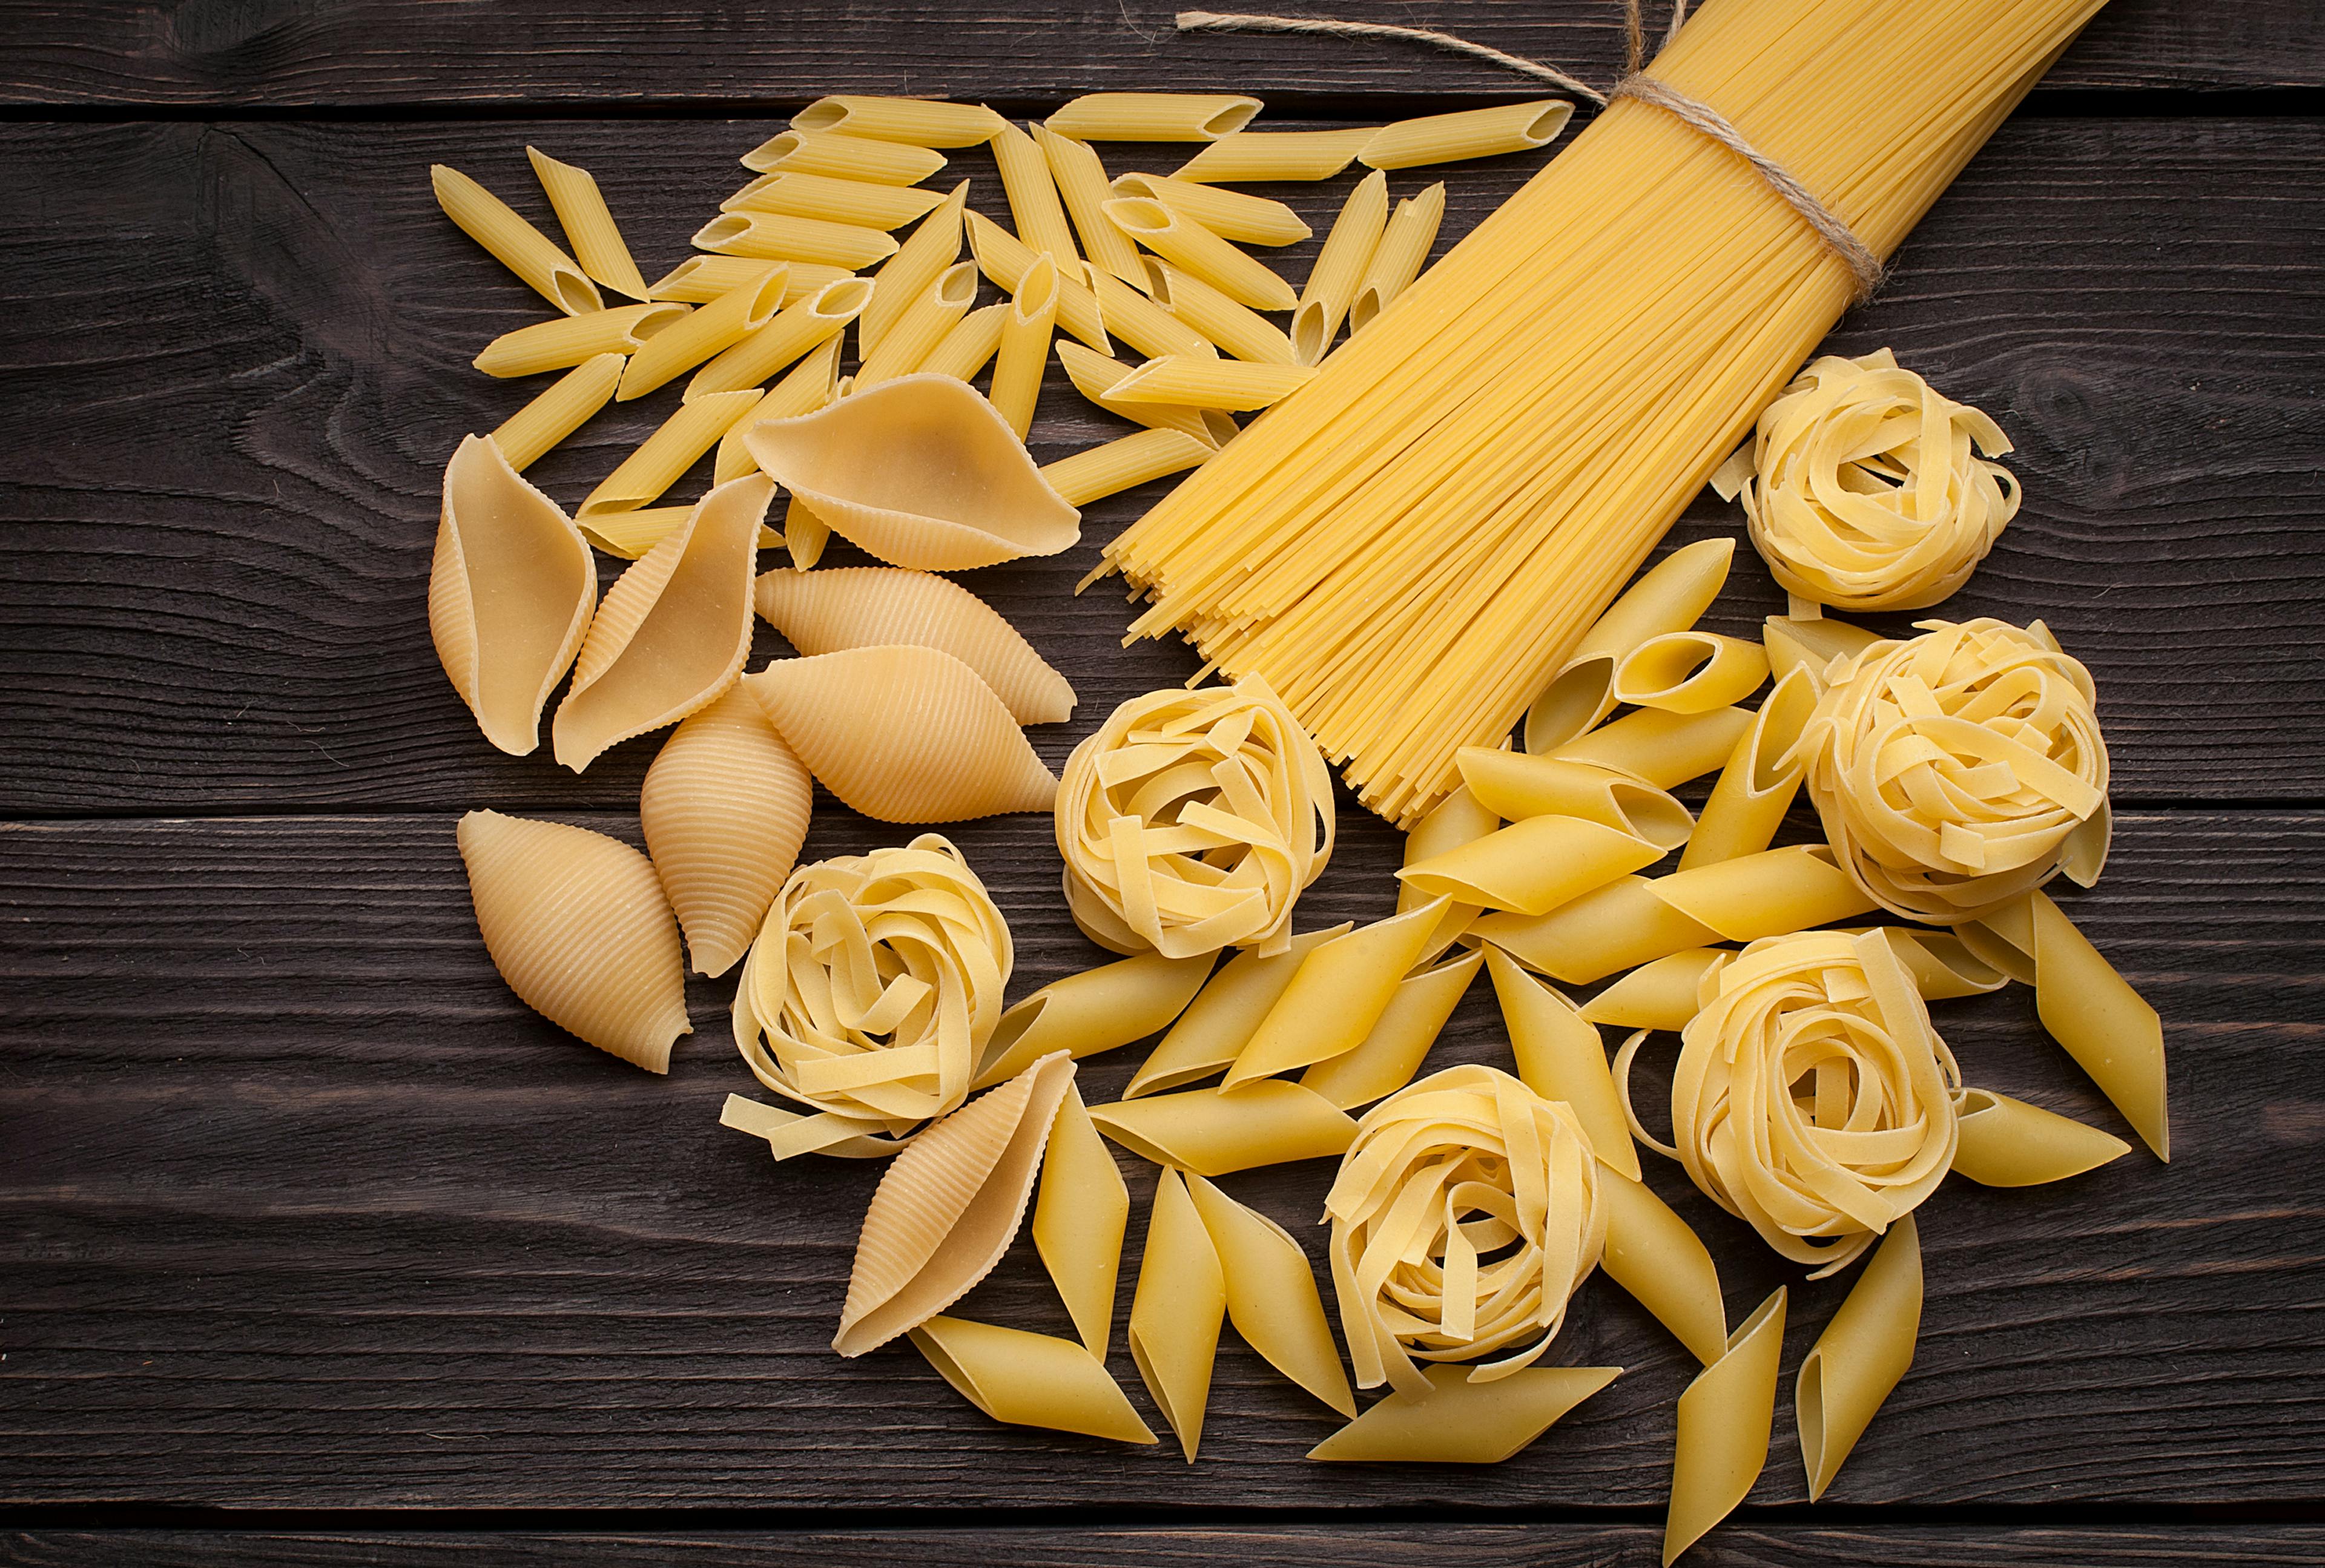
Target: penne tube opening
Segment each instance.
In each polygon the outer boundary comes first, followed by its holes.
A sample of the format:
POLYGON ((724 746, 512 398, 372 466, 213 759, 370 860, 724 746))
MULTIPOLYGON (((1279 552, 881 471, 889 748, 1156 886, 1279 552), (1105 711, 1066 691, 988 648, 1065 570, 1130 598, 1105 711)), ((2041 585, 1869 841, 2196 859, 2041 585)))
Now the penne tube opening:
POLYGON ((992 139, 1004 123, 998 114, 987 107, 908 97, 837 95, 818 99, 792 118, 791 128, 800 132, 833 134, 926 148, 949 148, 976 145, 992 139))

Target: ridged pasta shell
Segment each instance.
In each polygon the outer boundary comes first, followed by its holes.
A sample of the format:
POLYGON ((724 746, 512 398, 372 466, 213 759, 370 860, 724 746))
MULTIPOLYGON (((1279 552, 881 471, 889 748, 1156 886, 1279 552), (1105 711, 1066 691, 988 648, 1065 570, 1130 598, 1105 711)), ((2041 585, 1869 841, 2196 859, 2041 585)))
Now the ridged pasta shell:
POLYGON ((810 821, 812 781, 803 765, 767 722, 755 700, 737 687, 681 722, 646 773, 639 814, 652 860, 682 928, 695 970, 712 977, 725 973, 746 951, 796 858, 810 821))
POLYGON ((985 679, 1020 725, 1057 722, 1070 719, 1077 699, 1071 686, 1014 628, 975 594, 940 575, 892 568, 861 567, 808 572, 779 569, 760 574, 755 591, 756 610, 804 656, 881 645, 912 645, 939 649, 960 660, 985 679))
POLYGON ((587 542, 562 508, 514 469, 491 438, 470 435, 464 440, 444 471, 440 520, 429 582, 429 626, 440 663, 491 744, 512 755, 525 756, 537 747, 540 713, 584 641, 596 603, 596 567, 587 542))
POLYGON ((744 681, 775 727, 819 780, 848 806, 879 821, 913 823, 943 822, 1006 812, 1049 811, 1058 786, 993 691, 967 664, 937 649, 895 645, 777 662, 744 681))
POLYGON ((626 844, 579 827, 475 811, 463 817, 457 832, 481 933, 496 968, 519 997, 547 1018, 598 1048, 653 1072, 666 1072, 672 1042, 690 1031, 678 932, 651 862, 626 844))
POLYGON ((1009 1082, 961 1108, 929 1129, 889 1164, 865 1218, 834 1349, 845 1357, 860 1356, 940 1313, 988 1274, 1017 1234, 1060 1102, 1075 1076, 1073 1061, 1061 1052, 1044 1058, 1009 1082))
POLYGON ((896 566, 930 571, 967 570, 1027 556, 1056 554, 1079 542, 1079 513, 1049 485, 1005 418, 963 381, 941 375, 908 375, 865 388, 810 415, 758 423, 745 442, 760 465, 837 532, 876 557, 896 566))
POLYGON ((640 557, 609 589, 579 652, 572 686, 553 719, 552 738, 557 762, 579 773, 610 746, 681 719, 717 698, 738 675, 748 653, 752 629, 751 590, 759 530, 773 492, 765 476, 752 473, 705 494, 681 527, 640 557))

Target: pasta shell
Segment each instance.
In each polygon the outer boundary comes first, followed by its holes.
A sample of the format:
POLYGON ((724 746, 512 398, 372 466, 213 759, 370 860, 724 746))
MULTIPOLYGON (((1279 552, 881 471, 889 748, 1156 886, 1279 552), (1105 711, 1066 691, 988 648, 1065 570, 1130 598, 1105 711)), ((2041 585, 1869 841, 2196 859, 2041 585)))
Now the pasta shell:
POLYGON ((1022 1224, 1053 1120, 1076 1069, 1061 1052, 1042 1060, 1014 1080, 957 1110, 922 1135, 890 1164, 866 1215, 834 1349, 846 1358, 858 1356, 924 1322, 966 1294, 996 1266, 1022 1224))
POLYGON ((761 574, 755 591, 757 611, 804 656, 889 645, 910 645, 934 648, 953 655, 983 677, 1020 725, 1059 722, 1070 718, 1076 700, 1073 688, 1010 625, 977 596, 941 576, 891 568, 843 568, 811 573, 780 569, 761 574))
POLYGON ((930 571, 957 571, 1064 551, 1079 540, 1079 514, 1045 481, 1006 421, 964 382, 941 375, 909 375, 869 386, 811 415, 759 423, 745 439, 760 465, 837 532, 891 565, 930 571))
POLYGON ((457 834, 482 936, 496 966, 518 997, 541 1015, 600 1049, 655 1073, 665 1072, 673 1040, 690 1032, 677 930, 650 861, 625 844, 581 828, 476 810, 462 817, 457 834))
POLYGON ((578 773, 614 744, 679 720, 716 699, 739 675, 751 638, 751 585, 759 530, 773 491, 764 476, 753 474, 717 487, 704 496, 681 528, 641 556, 610 588, 576 663, 574 683, 554 718, 552 736, 557 761, 578 773))
POLYGON ((583 643, 596 602, 596 567, 587 542, 566 513, 513 469, 492 438, 471 435, 464 440, 445 470, 440 525, 429 583, 429 626, 440 663, 491 744, 511 755, 524 756, 536 749, 541 710, 583 643))
POLYGON ((847 805, 879 821, 916 823, 950 821, 1005 812, 1049 811, 1058 785, 991 689, 961 661, 936 649, 895 645, 777 662, 745 682, 774 726, 820 780, 847 805))
POLYGON ((736 687, 681 723, 647 773, 640 801, 641 822, 653 864, 681 925, 695 970, 707 975, 723 975, 746 951, 795 860, 810 821, 812 785, 806 768, 771 727, 751 695, 736 687))

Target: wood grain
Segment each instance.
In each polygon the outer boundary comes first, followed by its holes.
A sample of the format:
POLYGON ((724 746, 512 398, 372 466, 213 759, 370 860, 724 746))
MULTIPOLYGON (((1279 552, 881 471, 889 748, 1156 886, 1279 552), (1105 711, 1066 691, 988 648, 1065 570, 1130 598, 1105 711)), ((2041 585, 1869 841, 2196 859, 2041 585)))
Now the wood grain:
MULTIPOLYGON (((434 663, 421 613, 441 461, 462 432, 496 424, 531 392, 466 367, 484 341, 539 315, 538 301, 443 219, 426 191, 426 164, 448 160, 535 211, 521 149, 529 140, 595 168, 650 271, 676 260, 695 221, 744 175, 732 162, 772 122, 484 123, 14 125, 0 129, 0 404, 11 438, 0 459, 0 797, 13 814, 412 809, 505 804, 630 810, 653 742, 622 747, 581 778, 485 747, 434 663)), ((1835 336, 1849 352, 1887 343, 1946 391, 1987 407, 2016 440, 2028 506, 1951 612, 2046 618, 2098 674, 2122 802, 2311 799, 2325 745, 2315 608, 2325 577, 2315 474, 2325 466, 2325 405, 2313 394, 2325 337, 2325 128, 2318 121, 2018 119, 2005 128, 1906 246, 1894 283, 1835 336)), ((966 577, 1078 682, 1085 702, 1077 721, 1034 736, 1053 764, 1116 702, 1194 668, 1176 643, 1118 649, 1125 607, 1101 589, 1074 599, 1070 587, 1159 487, 1095 505, 1078 550, 966 577)), ((607 414, 536 471, 570 506, 676 404, 676 390, 607 414)), ((1037 456, 1053 458, 1127 428, 1055 380, 1033 435, 1037 456)), ((1449 235, 1464 231, 1536 165, 1531 157, 1450 168, 1449 235)), ((1739 631, 1780 604, 1764 572, 1746 563, 1714 619, 1739 631)), ((1673 538, 1735 530, 1734 511, 1707 498, 1673 538)), ((1320 223, 1346 182, 1283 191, 1320 223)), ((972 177, 990 169, 980 149, 955 160, 972 177)), ((974 199, 1002 214, 989 177, 974 199)))
MULTIPOLYGON (((843 1362, 826 1349, 875 1165, 811 1159, 773 1168, 761 1146, 715 1124, 723 1095, 752 1087, 725 1037, 725 983, 695 988, 697 1029, 662 1081, 586 1049, 523 1010, 495 976, 475 934, 448 815, 0 826, 0 1505, 144 1501, 282 1508, 1660 1508, 1685 1352, 1603 1280, 1582 1294, 1555 1359, 1631 1369, 1520 1460, 1491 1471, 1309 1466, 1300 1457, 1336 1420, 1234 1343, 1222 1350, 1202 1463, 986 1422, 905 1348, 843 1362)), ((2320 1495, 2314 1411, 2325 1395, 2325 1350, 2315 1336, 2325 1212, 2312 1173, 2325 1146, 2316 921, 2325 881, 2325 815, 2126 812, 2107 881, 2070 905, 2094 940, 2163 1012, 2172 1050, 2176 1162, 2131 1156, 2064 1188, 2011 1192, 1949 1186, 1923 1211, 1931 1289, 1919 1360, 1829 1498, 1836 1505, 2287 1504, 2320 1495)), ((1042 820, 972 823, 958 838, 1012 920, 1024 955, 1012 996, 1099 957, 1065 924, 1042 820)), ((1651 1174, 1720 1257, 1731 1315, 1788 1280, 1795 1294, 1778 1440, 1755 1501, 1800 1503, 1788 1376, 1848 1283, 1807 1285, 1663 1167, 1651 1174)), ((2120 1123, 2039 1033, 2022 992, 1941 1007, 1938 1019, 1972 1080, 2119 1129, 2120 1123)), ((1302 924, 1385 913, 1395 842, 1363 822, 1302 906, 1302 924)), ((1024 1246, 961 1310, 1015 1326, 1062 1331, 1063 1312, 1024 1246)), ((1326 1162, 1230 1179, 1317 1252, 1326 1162)), ((1484 988, 1467 1001, 1435 1060, 1508 1060, 1484 988)), ((832 812, 814 828, 811 853, 854 851, 894 833, 832 812)), ((1110 1099, 1135 1065, 1135 1050, 1085 1063, 1085 1093, 1110 1099)), ((1153 1172, 1129 1157, 1135 1257, 1153 1172)), ((1643 1082, 1660 1082, 1670 1053, 1649 1051, 1643 1082)), ((1114 1369, 1146 1408, 1125 1355, 1114 1369)), ((579 819, 630 836, 625 818, 579 819)))

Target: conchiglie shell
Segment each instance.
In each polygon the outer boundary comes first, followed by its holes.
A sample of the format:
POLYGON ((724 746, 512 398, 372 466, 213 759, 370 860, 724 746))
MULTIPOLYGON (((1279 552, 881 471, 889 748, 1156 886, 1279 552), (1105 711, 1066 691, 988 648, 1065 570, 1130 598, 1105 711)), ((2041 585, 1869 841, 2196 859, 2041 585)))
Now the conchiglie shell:
POLYGON ((846 804, 875 820, 912 823, 943 822, 1016 812, 1048 812, 1054 803, 1057 784, 993 691, 966 663, 936 649, 895 645, 777 662, 744 681, 772 722, 820 782, 846 804))
POLYGON ((1077 698, 1072 688, 1008 623, 976 595, 941 576, 892 568, 859 567, 810 573, 778 569, 761 574, 755 591, 756 610, 804 656, 887 645, 910 645, 935 648, 959 658, 987 682, 1020 725, 1064 721, 1070 717, 1077 698))
POLYGON ((961 571, 1027 556, 1057 554, 1079 540, 1079 514, 1045 481, 1016 434, 987 401, 959 379, 938 375, 909 375, 864 388, 811 415, 761 422, 745 439, 762 468, 808 505, 831 529, 894 566, 930 571, 961 571))
POLYGON ((1070 1058, 1060 1052, 1037 1062, 1018 1077, 955 1111, 923 1133, 890 1164, 866 1214, 834 1349, 844 1357, 857 1357, 926 1322, 968 1292, 991 1271, 1017 1233, 1031 1197, 1038 1166, 1058 1109, 1076 1071, 1070 1058))
POLYGON ((738 687, 732 689, 681 723, 647 773, 640 802, 641 821, 652 860, 684 931, 694 970, 710 977, 725 973, 749 947, 793 863, 809 825, 812 785, 806 768, 768 723, 755 700, 738 687))
POLYGON ((478 926, 495 964, 515 994, 535 1011, 588 1043, 650 1072, 664 1073, 675 1037, 690 1032, 678 932, 650 861, 626 844, 581 828, 476 811, 461 819, 456 838, 468 871, 478 926))
POLYGON ((579 773, 611 745, 677 721, 713 700, 733 683, 746 658, 752 632, 751 591, 759 530, 773 492, 766 477, 754 473, 709 491, 681 528, 641 556, 609 589, 576 663, 573 686, 558 710, 551 733, 557 761, 579 773))
POLYGON ((431 575, 428 614, 431 632, 443 668, 491 744, 514 756, 528 755, 537 747, 541 710, 583 643, 596 601, 596 566, 586 540, 564 511, 511 467, 492 438, 471 435, 463 441, 445 471, 440 526, 431 575))

